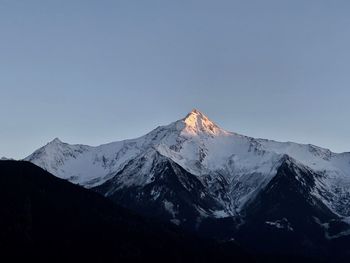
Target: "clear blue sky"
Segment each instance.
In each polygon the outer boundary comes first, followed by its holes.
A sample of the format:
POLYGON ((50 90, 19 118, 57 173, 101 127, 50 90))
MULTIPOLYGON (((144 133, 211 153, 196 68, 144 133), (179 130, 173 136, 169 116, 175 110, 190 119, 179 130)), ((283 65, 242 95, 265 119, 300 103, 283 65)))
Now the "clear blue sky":
POLYGON ((192 108, 198 108, 223 128, 250 136, 314 144, 325 147, 337 152, 350 151, 350 131, 349 110, 350 88, 350 1, 293 0, 257 1, 184 0, 172 1, 161 0, 157 1, 57 0, 0 0, 0 156, 19 158, 25 157, 37 148, 56 137, 71 143, 83 143, 93 145, 140 136, 159 125, 168 123, 184 117, 192 108))

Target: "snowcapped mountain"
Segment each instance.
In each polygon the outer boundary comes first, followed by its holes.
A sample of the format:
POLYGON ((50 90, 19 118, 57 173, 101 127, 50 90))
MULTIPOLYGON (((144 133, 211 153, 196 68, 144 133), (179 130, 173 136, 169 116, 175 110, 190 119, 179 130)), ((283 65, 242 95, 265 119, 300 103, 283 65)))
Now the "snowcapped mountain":
POLYGON ((294 179, 293 183, 303 186, 307 185, 306 198, 326 209, 326 214, 333 215, 327 219, 350 217, 350 153, 334 153, 329 150, 312 145, 257 139, 226 131, 218 126, 198 110, 193 110, 184 118, 165 126, 161 126, 140 138, 111 143, 95 147, 83 145, 71 145, 56 139, 36 151, 25 159, 45 169, 56 176, 98 191, 115 201, 145 214, 167 219, 177 224, 197 226, 205 219, 216 218, 243 218, 262 193, 275 181, 282 167, 289 167, 289 173, 294 179), (286 165, 286 159, 290 165, 286 165))

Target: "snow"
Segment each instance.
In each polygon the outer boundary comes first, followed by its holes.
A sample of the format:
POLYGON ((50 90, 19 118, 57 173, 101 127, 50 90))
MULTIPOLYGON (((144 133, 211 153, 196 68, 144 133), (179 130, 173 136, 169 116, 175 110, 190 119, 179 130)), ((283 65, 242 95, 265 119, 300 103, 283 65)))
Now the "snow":
MULTIPOLYGON (((322 175, 317 181, 313 194, 321 199, 334 212, 344 216, 350 216, 350 209, 339 208, 342 198, 350 193, 350 153, 337 154, 325 149, 313 145, 257 139, 226 131, 218 126, 202 113, 195 109, 184 118, 165 126, 160 126, 144 136, 134 139, 110 143, 95 147, 83 145, 72 145, 64 143, 57 138, 43 147, 39 149, 25 159, 34 163, 59 177, 84 186, 88 188, 100 185, 118 174, 119 187, 142 186, 149 184, 154 180, 154 166, 160 163, 159 155, 169 159, 176 163, 195 176, 204 183, 208 181, 207 190, 215 197, 215 189, 220 188, 222 179, 229 185, 230 202, 226 203, 217 195, 217 200, 223 204, 227 209, 223 212, 216 211, 213 216, 224 216, 224 212, 230 215, 237 213, 274 177, 281 162, 285 156, 291 156, 298 164, 322 175), (331 194, 330 202, 324 197, 331 194), (215 179, 209 180, 209 175, 215 179)), ((166 208, 172 211, 170 205, 166 202, 166 208)), ((154 192, 154 199, 158 198, 158 194, 154 192)))
POLYGON ((67 179, 75 183, 90 187, 101 184, 117 173, 129 161, 141 152, 137 145, 132 141, 127 141, 117 142, 96 147, 92 147, 84 145, 69 145, 56 139, 54 140, 38 150, 24 160, 30 161, 45 169, 60 178, 67 179))
POLYGON ((177 213, 175 208, 174 204, 167 200, 165 200, 163 201, 164 207, 164 208, 171 214, 173 218, 175 218, 177 213))
POLYGON ((159 198, 160 194, 160 192, 155 190, 156 189, 152 189, 151 194, 153 200, 157 200, 159 198))
MULTIPOLYGON (((324 228, 325 232, 325 237, 330 240, 350 235, 350 229, 348 229, 338 232, 337 233, 332 235, 332 234, 329 233, 331 228, 331 227, 329 222, 323 223, 322 223, 320 219, 316 217, 314 217, 315 222, 320 225, 320 226, 324 228)), ((350 225, 350 217, 346 217, 341 219, 339 220, 350 225)))
POLYGON ((277 228, 278 229, 284 229, 288 231, 294 231, 293 227, 291 225, 287 219, 285 218, 280 219, 282 220, 271 221, 267 221, 265 222, 266 224, 277 228))
MULTIPOLYGON (((193 109, 185 118, 183 121, 183 125, 182 134, 189 137, 193 136, 197 136, 201 134, 208 134, 214 136, 225 134, 225 133, 226 132, 219 128, 216 124, 209 120, 206 116, 196 109, 193 109)), ((180 124, 179 126, 177 122, 177 127, 178 127, 182 128, 180 124)))
POLYGON ((326 238, 332 240, 330 239, 335 239, 340 237, 349 236, 350 234, 350 230, 347 230, 343 231, 334 235, 328 235, 330 234, 326 233, 326 238))
POLYGON ((350 226, 350 217, 344 217, 342 220, 343 222, 349 224, 350 226))
POLYGON ((223 210, 218 210, 213 212, 213 216, 216 218, 223 218, 228 217, 231 215, 227 213, 223 210))

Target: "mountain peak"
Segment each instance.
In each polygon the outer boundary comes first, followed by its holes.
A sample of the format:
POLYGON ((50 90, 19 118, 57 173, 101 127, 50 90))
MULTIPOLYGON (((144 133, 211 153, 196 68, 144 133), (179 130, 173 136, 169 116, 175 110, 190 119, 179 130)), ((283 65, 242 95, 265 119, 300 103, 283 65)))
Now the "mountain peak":
POLYGON ((207 134, 216 135, 223 132, 223 130, 221 129, 205 115, 197 109, 193 109, 182 121, 184 122, 186 132, 193 134, 205 133, 207 134))
POLYGON ((205 115, 197 109, 195 108, 193 108, 191 112, 188 114, 198 114, 205 115))
POLYGON ((193 110, 186 115, 185 119, 191 116, 195 116, 203 118, 207 118, 208 120, 208 117, 200 111, 199 110, 194 108, 193 110))
POLYGON ((63 143, 57 136, 56 138, 49 142, 48 144, 50 145, 54 144, 54 145, 58 144, 62 144, 63 143))

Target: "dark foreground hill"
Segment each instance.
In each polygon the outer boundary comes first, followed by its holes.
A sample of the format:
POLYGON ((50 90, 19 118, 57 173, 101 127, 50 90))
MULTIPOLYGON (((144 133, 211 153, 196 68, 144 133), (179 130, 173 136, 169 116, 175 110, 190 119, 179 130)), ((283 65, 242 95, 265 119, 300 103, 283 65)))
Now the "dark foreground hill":
POLYGON ((147 262, 152 261, 175 262, 248 262, 252 260, 235 243, 231 242, 221 244, 208 240, 201 239, 181 231, 178 227, 161 223, 156 223, 138 216, 118 206, 96 193, 52 176, 42 169, 28 162, 6 161, 0 161, 0 249, 3 256, 9 256, 13 259, 22 258, 27 260, 32 259, 49 261, 58 260, 70 261, 75 259, 101 262, 105 260, 112 262, 147 262))

